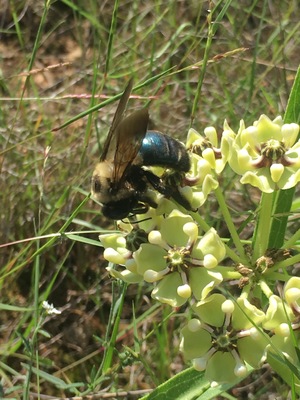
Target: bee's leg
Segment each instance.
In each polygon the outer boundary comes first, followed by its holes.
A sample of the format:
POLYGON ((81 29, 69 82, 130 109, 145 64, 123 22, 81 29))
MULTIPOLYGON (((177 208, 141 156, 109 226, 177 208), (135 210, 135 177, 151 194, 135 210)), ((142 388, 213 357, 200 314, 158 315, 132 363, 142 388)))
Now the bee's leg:
POLYGON ((147 206, 149 206, 156 209, 157 208, 157 204, 155 200, 151 196, 146 193, 143 193, 140 197, 141 202, 145 202, 140 204, 144 204, 143 209, 144 207, 144 212, 142 213, 145 213, 150 208, 147 206), (145 205, 146 203, 147 205, 145 205))
MULTIPOLYGON (((178 188, 181 182, 184 175, 182 172, 174 172, 170 174, 167 174, 163 177, 164 181, 152 172, 144 169, 144 175, 148 181, 153 187, 156 190, 160 193, 169 198, 171 197, 179 204, 187 210, 195 212, 198 211, 193 208, 188 200, 181 193, 178 188)), ((147 199, 147 203, 152 207, 154 206, 147 199)))
POLYGON ((193 208, 192 207, 190 203, 184 195, 182 195, 178 188, 178 187, 173 186, 172 189, 171 197, 179 204, 187 210, 190 211, 196 212, 198 210, 193 208))
MULTIPOLYGON (((163 180, 154 174, 150 171, 144 169, 144 175, 148 181, 153 187, 156 190, 168 198, 172 198, 183 207, 187 210, 194 212, 198 210, 193 209, 190 203, 181 193, 178 188, 184 175, 185 174, 179 173, 166 174, 163 180)), ((149 200, 146 201, 152 206, 149 200)))
POLYGON ((172 196, 170 188, 167 187, 159 177, 150 171, 148 170, 144 170, 144 175, 153 188, 162 194, 168 197, 172 196))
POLYGON ((170 194, 173 199, 187 210, 195 212, 198 210, 194 209, 193 209, 190 203, 182 193, 180 192, 179 188, 185 180, 185 173, 184 173, 180 171, 166 171, 162 178, 165 183, 166 187, 170 189, 171 194, 170 194))

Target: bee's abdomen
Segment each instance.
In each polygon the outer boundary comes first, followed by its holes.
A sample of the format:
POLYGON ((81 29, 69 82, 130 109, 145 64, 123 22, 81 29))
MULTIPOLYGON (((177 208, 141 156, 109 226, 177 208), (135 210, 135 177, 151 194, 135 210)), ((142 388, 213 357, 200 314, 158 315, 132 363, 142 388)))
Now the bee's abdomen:
POLYGON ((171 137, 162 133, 155 131, 147 131, 142 143, 138 156, 144 166, 158 166, 172 168, 178 171, 188 172, 190 168, 190 163, 189 156, 186 149, 182 143, 171 137))

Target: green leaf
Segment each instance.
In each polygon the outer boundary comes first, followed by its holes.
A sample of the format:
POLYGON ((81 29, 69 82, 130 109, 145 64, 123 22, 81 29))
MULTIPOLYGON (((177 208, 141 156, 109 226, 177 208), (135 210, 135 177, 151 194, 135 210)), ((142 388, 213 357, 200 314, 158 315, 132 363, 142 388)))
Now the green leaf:
POLYGON ((38 332, 42 335, 47 338, 51 338, 51 336, 48 332, 43 329, 39 329, 38 332))
MULTIPOLYGON (((274 193, 273 214, 273 220, 270 232, 268 247, 271 248, 280 248, 283 246, 285 234, 286 229, 288 220, 288 215, 291 209, 295 190, 294 188, 286 190, 282 190, 275 194, 274 193)), ((293 122, 298 123, 300 122, 300 66, 297 72, 288 103, 284 118, 284 123, 289 123, 293 122)))
POLYGON ((282 190, 275 194, 274 195, 273 212, 272 210, 273 219, 270 234, 268 246, 270 248, 281 248, 284 242, 286 228, 288 220, 289 213, 291 209, 295 190, 295 187, 287 190, 282 190))
POLYGON ((288 358, 283 355, 283 357, 279 357, 279 356, 269 351, 267 358, 267 362, 268 361, 273 370, 277 372, 283 380, 299 394, 300 394, 300 385, 299 387, 300 379, 300 374, 299 367, 290 362, 288 358))
POLYGON ((236 385, 237 381, 227 384, 221 385, 215 388, 210 387, 210 383, 204 376, 204 372, 197 371, 193 368, 189 368, 175 376, 155 389, 155 390, 141 399, 142 400, 204 400, 215 399, 220 394, 236 385))
POLYGON ((89 238, 74 234, 67 234, 67 237, 72 240, 80 242, 87 244, 89 244, 93 246, 103 247, 103 245, 99 242, 101 241, 91 239, 89 238))
POLYGON ((299 124, 300 122, 300 101, 299 103, 300 95, 300 66, 297 71, 297 73, 295 79, 289 98, 286 111, 285 113, 284 120, 285 123, 289 123, 294 122, 299 124))
POLYGON ((1 303, 0 304, 0 310, 14 311, 19 312, 24 312, 31 311, 31 313, 34 309, 31 307, 21 307, 7 304, 1 303))
POLYGON ((46 381, 51 383, 54 385, 58 388, 64 390, 70 389, 78 387, 81 387, 85 384, 82 382, 77 382, 70 384, 67 383, 61 379, 53 375, 41 370, 34 367, 30 367, 27 365, 22 363, 22 366, 27 370, 31 369, 30 370, 35 374, 46 381))

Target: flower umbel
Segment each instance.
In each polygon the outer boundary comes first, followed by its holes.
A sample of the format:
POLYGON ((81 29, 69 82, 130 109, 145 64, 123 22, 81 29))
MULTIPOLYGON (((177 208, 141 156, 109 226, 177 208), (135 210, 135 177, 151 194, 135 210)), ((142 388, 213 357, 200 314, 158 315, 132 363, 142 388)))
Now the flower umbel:
POLYGON ((220 383, 233 381, 237 377, 245 376, 247 372, 247 364, 257 367, 263 359, 265 355, 266 340, 260 335, 256 327, 264 320, 264 313, 252 305, 246 299, 238 298, 236 305, 233 301, 227 300, 222 294, 212 294, 212 295, 196 304, 193 309, 199 319, 195 318, 189 321, 182 331, 183 338, 181 344, 181 348, 186 358, 192 361, 195 368, 201 370, 205 370, 206 377, 212 382, 220 383), (243 313, 247 313, 248 318, 243 317, 243 313), (256 325, 251 325, 250 318, 256 325))
POLYGON ((133 256, 137 265, 137 271, 147 282, 156 282, 157 284, 152 293, 152 297, 162 302, 178 307, 185 303, 192 295, 198 300, 206 297, 211 290, 222 281, 222 275, 218 272, 211 271, 225 256, 225 247, 213 228, 205 234, 202 238, 198 238, 198 226, 193 222, 191 217, 174 209, 167 218, 162 222, 160 231, 151 231, 148 236, 149 242, 140 246, 139 250, 135 252, 133 256))
POLYGON ((197 208, 204 204, 209 194, 219 186, 218 180, 218 176, 223 170, 227 162, 230 155, 230 146, 229 144, 235 135, 226 122, 225 121, 224 130, 220 143, 219 144, 217 133, 215 127, 207 127, 204 131, 204 136, 201 135, 193 129, 189 129, 186 146, 190 151, 191 169, 186 178, 187 182, 193 182, 193 184, 185 188, 187 197, 193 206, 197 208))
POLYGON ((210 167, 218 174, 222 172, 230 156, 230 152, 229 139, 234 139, 235 135, 229 126, 225 120, 223 128, 224 128, 221 139, 219 142, 218 137, 215 127, 208 127, 204 129, 204 136, 200 135, 198 132, 193 129, 189 129, 187 140, 186 147, 192 151, 192 153, 196 154, 201 157, 209 163, 210 167))
POLYGON ((245 127, 244 121, 241 121, 238 133, 232 143, 232 153, 229 162, 232 169, 238 174, 242 175, 241 183, 248 183, 259 188, 263 192, 270 193, 277 189, 288 189, 295 186, 300 180, 300 140, 296 141, 299 130, 299 125, 294 123, 288 124, 284 124, 281 117, 277 117, 272 122, 267 116, 263 115, 258 120, 254 122, 253 126, 245 127))

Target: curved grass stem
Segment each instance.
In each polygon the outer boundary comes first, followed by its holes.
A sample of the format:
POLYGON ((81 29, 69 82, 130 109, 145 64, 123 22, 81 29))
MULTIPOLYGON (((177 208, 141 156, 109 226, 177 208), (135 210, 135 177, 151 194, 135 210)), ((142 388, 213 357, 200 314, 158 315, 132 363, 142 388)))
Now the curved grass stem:
POLYGON ((215 190, 215 194, 221 210, 223 216, 226 223, 232 239, 235 246, 238 251, 239 255, 241 258, 240 262, 244 262, 245 263, 247 259, 246 254, 245 254, 243 245, 240 239, 229 212, 227 205, 220 187, 219 187, 215 190))

